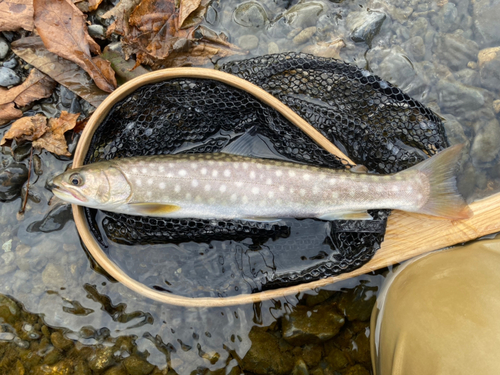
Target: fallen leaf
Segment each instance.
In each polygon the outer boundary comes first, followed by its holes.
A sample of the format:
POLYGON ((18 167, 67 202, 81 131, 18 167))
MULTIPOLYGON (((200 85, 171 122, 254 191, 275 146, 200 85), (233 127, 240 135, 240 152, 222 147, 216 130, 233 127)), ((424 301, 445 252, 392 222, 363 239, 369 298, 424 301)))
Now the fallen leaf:
POLYGON ((100 53, 100 48, 88 34, 84 14, 73 4, 68 0, 34 0, 34 17, 36 29, 47 49, 52 52, 64 58, 74 62, 86 71, 92 78, 98 87, 104 91, 109 92, 113 91, 116 87, 116 80, 113 75, 108 75, 109 71, 104 72, 99 68, 102 67, 99 60, 94 60, 91 56, 91 51, 95 53, 100 53))
POLYGON ((141 66, 135 67, 135 60, 131 59, 127 60, 126 61, 121 51, 121 43, 117 42, 110 45, 106 46, 101 56, 103 58, 109 61, 114 71, 115 71, 118 83, 121 84, 148 72, 145 68, 141 66))
POLYGON ((201 0, 181 0, 179 8, 178 29, 182 29, 183 27, 184 22, 190 15, 193 12, 200 6, 201 0))
POLYGON ((93 11, 97 9, 100 4, 103 0, 73 0, 73 2, 77 8, 81 11, 85 13, 93 11))
POLYGON ((92 11, 96 10, 100 4, 103 0, 89 0, 89 10, 92 11))
POLYGON ((35 140, 39 138, 49 129, 46 124, 47 123, 47 119, 44 115, 39 114, 29 117, 24 117, 14 122, 9 130, 5 134, 0 142, 0 146, 6 145, 10 145, 12 140, 16 140, 17 142, 26 141, 31 141, 35 140))
POLYGON ((209 3, 209 0, 181 0, 177 9, 174 0, 165 1, 143 0, 133 11, 130 15, 128 24, 121 29, 116 28, 112 31, 122 35, 123 49, 126 59, 135 54, 137 58, 136 66, 143 63, 155 68, 191 65, 203 66, 211 62, 212 57, 221 57, 233 54, 245 54, 238 47, 231 45, 223 35, 210 31, 216 37, 208 37, 203 34, 209 34, 207 27, 202 33, 200 28, 194 28, 195 22, 201 22, 203 16, 209 3), (192 26, 186 29, 186 24, 192 26))
POLYGON ((126 30, 128 26, 128 20, 131 14, 135 8, 142 0, 121 0, 116 6, 104 14, 102 18, 106 19, 114 17, 115 21, 113 24, 108 27, 107 34, 108 36, 114 33, 120 35, 124 35, 126 30))
POLYGON ((34 27, 33 16, 33 0, 5 0, 0 2, 0 31, 15 31, 21 29, 32 31, 34 27))
MULTIPOLYGON (((12 120, 22 117, 22 111, 16 108, 14 103, 10 103, 6 104, 0 105, 0 126, 4 125, 12 120)), ((1 95, 1 90, 0 93, 1 95)))
POLYGON ((96 107, 109 95, 97 87, 95 83, 85 71, 76 64, 57 55, 47 50, 39 36, 33 37, 23 38, 16 41, 11 44, 11 48, 19 57, 46 74, 78 95, 96 107))
POLYGON ((32 69, 32 70, 27 78, 23 83, 8 90, 1 88, 0 91, 0 126, 14 119, 21 117, 23 113, 16 107, 22 107, 36 100, 48 97, 53 94, 52 93, 57 83, 37 69, 32 69))
POLYGON ((43 148, 52 153, 63 156, 70 156, 72 155, 68 152, 66 140, 64 136, 65 132, 74 128, 76 124, 79 114, 71 114, 65 111, 62 111, 60 117, 56 119, 54 118, 49 119, 49 129, 39 138, 33 141, 33 147, 38 148, 43 148))

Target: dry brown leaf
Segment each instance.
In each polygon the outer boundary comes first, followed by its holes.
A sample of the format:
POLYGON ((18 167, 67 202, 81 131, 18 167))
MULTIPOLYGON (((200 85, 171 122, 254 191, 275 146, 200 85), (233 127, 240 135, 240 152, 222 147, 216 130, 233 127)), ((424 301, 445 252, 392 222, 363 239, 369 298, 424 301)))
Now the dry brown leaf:
POLYGON ((201 0, 181 0, 179 8, 178 29, 182 29, 183 27, 184 21, 200 6, 201 0))
POLYGON ((88 34, 83 13, 69 0, 34 0, 34 10, 35 26, 37 31, 42 39, 44 44, 48 50, 62 57, 74 62, 85 70, 92 78, 98 87, 107 92, 113 91, 116 87, 116 80, 108 75, 102 72, 99 67, 93 60, 91 56, 91 51, 95 53, 100 53, 100 49, 88 34))
POLYGON ((60 117, 56 119, 54 118, 49 119, 49 129, 39 138, 33 141, 33 147, 38 148, 43 148, 52 153, 63 156, 71 156, 67 148, 67 144, 64 135, 65 132, 74 128, 76 124, 79 114, 71 114, 65 111, 62 111, 60 117))
MULTIPOLYGON (((0 105, 0 126, 4 125, 12 120, 22 117, 22 111, 16 108, 14 103, 10 103, 6 104, 0 105)), ((2 92, 0 90, 0 96, 2 92)))
POLYGON ((0 31, 13 31, 21 29, 32 31, 34 27, 33 16, 33 0, 5 0, 0 2, 0 31))
POLYGON ((23 113, 15 106, 22 107, 36 100, 48 97, 51 95, 56 85, 56 82, 38 70, 33 68, 29 75, 23 83, 8 90, 4 89, 0 89, 0 126, 14 119, 21 117, 23 113))
POLYGON ((103 0, 89 0, 89 10, 92 11, 96 10, 100 4, 103 0))
POLYGON ((0 147, 6 144, 10 145, 12 140, 16 140, 17 142, 24 141, 31 141, 35 140, 39 138, 49 129, 46 124, 47 123, 47 119, 44 115, 39 114, 29 117, 24 117, 14 122, 9 130, 5 134, 0 143, 0 147))

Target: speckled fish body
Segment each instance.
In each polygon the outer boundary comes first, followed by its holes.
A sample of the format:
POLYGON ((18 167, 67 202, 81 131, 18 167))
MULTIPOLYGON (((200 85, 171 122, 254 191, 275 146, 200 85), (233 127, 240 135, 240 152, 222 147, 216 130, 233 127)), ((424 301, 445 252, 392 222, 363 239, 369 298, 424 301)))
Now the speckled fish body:
POLYGON ((252 158, 222 153, 214 154, 189 154, 126 158, 92 164, 62 174, 53 180, 55 194, 73 203, 120 213, 178 218, 241 219, 264 221, 282 218, 357 219, 371 219, 365 210, 385 208, 425 213, 457 219, 470 216, 470 210, 457 192, 452 170, 460 149, 451 148, 413 168, 393 175, 379 175, 355 173, 274 160, 252 158), (434 202, 434 183, 446 184, 447 193, 439 189, 438 203, 434 202), (432 177, 437 165, 437 178, 432 177))

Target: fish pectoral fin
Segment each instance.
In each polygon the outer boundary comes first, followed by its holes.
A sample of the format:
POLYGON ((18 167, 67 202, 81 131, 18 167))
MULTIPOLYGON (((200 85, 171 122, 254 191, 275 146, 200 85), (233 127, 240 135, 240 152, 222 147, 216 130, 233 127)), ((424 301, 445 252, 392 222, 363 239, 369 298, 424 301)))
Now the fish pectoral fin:
POLYGON ((160 203, 141 202, 135 203, 128 204, 139 213, 147 215, 159 215, 168 214, 180 210, 181 208, 180 206, 168 204, 160 203))
POLYGON ((327 213, 317 217, 319 219, 328 221, 337 220, 373 220, 373 217, 365 211, 338 211, 336 212, 327 213))
POLYGON ((354 166, 349 169, 350 172, 360 174, 364 174, 368 173, 368 170, 366 166, 359 164, 354 166))
POLYGON ((248 221, 257 222, 268 222, 266 223, 274 222, 278 222, 282 220, 281 218, 262 217, 240 217, 242 218, 238 218, 238 220, 248 221))

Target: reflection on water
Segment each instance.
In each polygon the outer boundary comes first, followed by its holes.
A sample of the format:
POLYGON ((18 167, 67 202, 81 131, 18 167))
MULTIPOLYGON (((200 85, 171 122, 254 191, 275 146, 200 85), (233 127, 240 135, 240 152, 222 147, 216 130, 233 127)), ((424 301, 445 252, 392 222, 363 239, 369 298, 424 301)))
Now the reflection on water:
MULTIPOLYGON (((68 163, 42 152, 41 159, 42 176, 31 176, 32 192, 24 217, 17 215, 22 201, 10 180, 1 174, 2 192, 14 200, 0 205, 0 329, 0 372, 5 373, 65 373, 127 373, 132 374, 167 373, 169 368, 180 374, 218 372, 289 373, 292 369, 305 373, 368 373, 367 338, 367 316, 383 276, 363 276, 315 293, 253 305, 211 309, 167 306, 143 298, 95 271, 79 241, 74 223, 65 216, 63 207, 51 215, 48 202, 52 194, 44 188, 47 177, 64 169, 68 163)), ((207 14, 207 26, 228 33, 231 41, 250 51, 249 57, 271 52, 302 51, 341 58, 371 71, 396 85, 444 117, 450 143, 466 143, 470 155, 463 160, 460 188, 472 200, 498 191, 500 128, 498 121, 500 79, 498 73, 500 37, 499 23, 500 3, 496 0, 391 1, 377 0, 347 2, 313 1, 299 4, 295 1, 265 0, 248 2, 226 1, 212 3, 207 14)), ((219 259, 203 264, 207 276, 221 275, 219 259)), ((154 267, 174 267, 152 247, 149 257, 160 257, 154 267)), ((134 263, 142 278, 155 277, 154 270, 134 263)), ((27 166, 26 154, 20 151, 16 158, 27 166)), ((2 162, 10 163, 9 150, 3 150, 2 162)), ((207 246, 199 258, 210 259, 210 250, 207 246)), ((276 260, 261 258, 261 262, 276 266, 276 260)), ((22 167, 18 173, 19 180, 27 178, 22 167)), ((179 283, 190 280, 174 275, 179 283)), ((231 285, 222 278, 219 283, 225 287, 231 285)), ((179 246, 171 251, 189 251, 179 246)), ((51 100, 44 106, 56 108, 51 100)))

